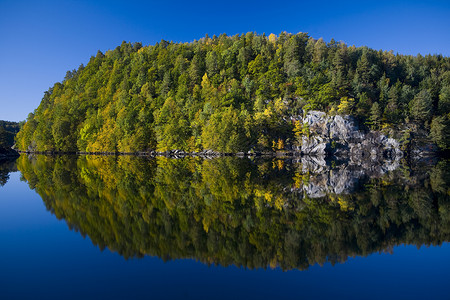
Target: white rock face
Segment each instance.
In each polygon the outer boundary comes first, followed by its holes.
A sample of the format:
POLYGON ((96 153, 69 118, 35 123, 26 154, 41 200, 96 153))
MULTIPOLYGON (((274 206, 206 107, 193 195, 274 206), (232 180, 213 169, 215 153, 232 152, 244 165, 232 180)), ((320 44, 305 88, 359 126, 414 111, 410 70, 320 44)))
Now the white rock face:
POLYGON ((317 136, 309 137, 303 136, 302 139, 302 144, 301 149, 302 153, 309 155, 309 154, 320 155, 325 155, 326 143, 322 137, 321 136, 317 136))
POLYGON ((328 121, 329 125, 328 124, 329 130, 329 137, 334 140, 340 140, 349 141, 359 135, 358 128, 354 125, 353 120, 349 118, 351 117, 338 115, 333 117, 329 117, 328 121))
POLYGON ((307 125, 309 129, 309 136, 302 136, 300 151, 305 155, 324 155, 328 154, 344 156, 352 156, 362 158, 369 158, 376 159, 380 158, 399 159, 404 156, 401 150, 399 142, 378 132, 373 132, 365 133, 359 130, 353 117, 337 115, 335 116, 327 116, 324 112, 316 111, 309 111, 306 116, 302 119, 303 124, 307 125))

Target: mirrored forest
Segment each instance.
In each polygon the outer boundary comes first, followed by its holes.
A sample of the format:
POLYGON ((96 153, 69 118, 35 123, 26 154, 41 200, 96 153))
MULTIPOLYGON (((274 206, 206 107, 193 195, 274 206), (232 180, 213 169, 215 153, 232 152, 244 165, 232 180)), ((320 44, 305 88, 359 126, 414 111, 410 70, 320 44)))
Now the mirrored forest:
POLYGON ((402 244, 425 245, 438 245, 450 240, 450 166, 448 161, 440 161, 434 165, 409 167, 403 164, 389 170, 377 165, 373 168, 343 165, 327 162, 325 167, 314 170, 308 167, 308 161, 274 158, 266 159, 227 157, 208 159, 189 157, 174 159, 164 157, 150 158, 130 156, 22 156, 16 162, 24 180, 40 195, 48 210, 59 219, 64 219, 70 228, 87 237, 101 249, 107 248, 126 258, 156 256, 164 260, 190 258, 211 265, 234 265, 251 269, 256 268, 306 269, 315 264, 344 262, 350 257, 368 255, 375 252, 391 252, 394 246, 402 244))
POLYGON ((15 158, 0 158, 0 187, 4 186, 8 181, 10 177, 9 173, 13 172, 17 172, 17 168, 15 162, 15 158))

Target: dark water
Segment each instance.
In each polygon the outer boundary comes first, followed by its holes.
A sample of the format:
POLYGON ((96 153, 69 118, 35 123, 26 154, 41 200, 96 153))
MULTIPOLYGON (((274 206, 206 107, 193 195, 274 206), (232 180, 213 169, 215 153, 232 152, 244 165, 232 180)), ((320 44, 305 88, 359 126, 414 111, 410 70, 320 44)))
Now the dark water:
POLYGON ((210 160, 196 158, 174 159, 160 158, 73 156, 50 157, 44 156, 29 157, 21 156, 16 162, 0 162, 0 299, 7 299, 147 299, 260 299, 285 297, 291 299, 450 299, 447 287, 450 277, 450 164, 445 160, 432 165, 398 165, 392 162, 375 165, 345 165, 334 162, 278 160, 252 160, 226 157, 210 160))

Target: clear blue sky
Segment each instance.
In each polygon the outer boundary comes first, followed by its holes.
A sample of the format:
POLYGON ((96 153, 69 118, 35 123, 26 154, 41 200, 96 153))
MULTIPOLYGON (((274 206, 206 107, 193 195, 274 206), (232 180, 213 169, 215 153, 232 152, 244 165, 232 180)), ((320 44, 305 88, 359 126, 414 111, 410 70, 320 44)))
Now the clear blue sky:
POLYGON ((0 0, 0 120, 21 121, 37 107, 45 91, 56 82, 63 79, 67 70, 76 68, 82 63, 86 64, 90 56, 96 54, 97 50, 105 51, 117 47, 122 41, 141 42, 145 45, 152 44, 162 39, 175 41, 188 42, 209 35, 225 33, 231 35, 253 31, 258 33, 307 32, 314 38, 323 37, 327 42, 332 38, 338 41, 343 41, 350 45, 363 46, 406 54, 442 54, 450 57, 450 1, 257 1, 132 1, 86 1, 82 0, 38 1, 0 0))

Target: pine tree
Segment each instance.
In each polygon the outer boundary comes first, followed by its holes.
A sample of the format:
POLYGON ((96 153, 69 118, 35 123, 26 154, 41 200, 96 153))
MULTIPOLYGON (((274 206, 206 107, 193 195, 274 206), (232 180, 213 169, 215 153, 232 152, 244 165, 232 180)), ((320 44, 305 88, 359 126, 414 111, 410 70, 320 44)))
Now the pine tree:
POLYGON ((448 119, 444 116, 434 117, 431 123, 430 134, 433 141, 442 149, 448 149, 450 146, 450 128, 448 119))
POLYGON ((432 110, 432 100, 430 95, 427 90, 422 90, 416 95, 411 103, 410 112, 412 117, 417 121, 419 121, 424 122, 429 120, 431 116, 432 110))
POLYGON ((398 92, 396 86, 392 86, 389 90, 388 95, 388 101, 384 111, 384 116, 387 121, 388 122, 394 124, 398 123, 399 119, 399 113, 398 98, 399 100, 398 92))
POLYGON ((370 112, 370 124, 372 129, 375 130, 379 129, 379 126, 381 122, 381 110, 379 105, 378 102, 375 102, 372 106, 370 112))
POLYGON ((438 109, 441 114, 443 114, 450 113, 450 84, 449 86, 445 85, 447 86, 443 86, 440 92, 438 105, 438 109))

